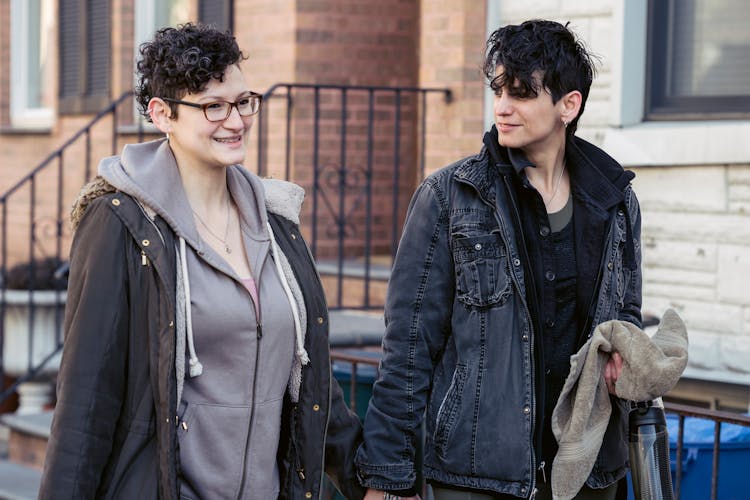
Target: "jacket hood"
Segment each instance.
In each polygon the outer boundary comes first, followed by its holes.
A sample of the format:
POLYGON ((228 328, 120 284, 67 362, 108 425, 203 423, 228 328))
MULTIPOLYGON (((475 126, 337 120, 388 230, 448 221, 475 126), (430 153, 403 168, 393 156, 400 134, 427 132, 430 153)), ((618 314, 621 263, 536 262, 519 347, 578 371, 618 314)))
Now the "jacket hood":
MULTIPOLYGON (((198 251, 203 251, 203 244, 194 221, 193 213, 182 184, 181 175, 173 154, 166 138, 155 141, 126 145, 120 157, 105 158, 99 163, 98 173, 117 189, 131 196, 163 218, 176 234, 198 251)), ((264 191, 259 179, 236 164, 227 168, 227 184, 241 215, 243 224, 255 238, 267 239, 266 229, 267 219, 264 208, 265 200, 264 191), (250 190, 255 194, 251 197, 238 196, 239 192, 250 190)))
MULTIPOLYGON (((183 189, 180 174, 173 155, 165 138, 156 141, 126 145, 121 155, 105 158, 100 162, 98 170, 99 175, 83 188, 75 202, 71 214, 71 220, 74 230, 91 201, 108 192, 121 191, 133 197, 140 203, 152 219, 156 213, 167 222, 177 235, 182 237, 195 248, 199 249, 201 242, 191 214, 190 206, 183 189)), ((258 213, 257 221, 242 220, 246 224, 250 224, 251 233, 264 233, 267 221, 266 210, 279 215, 299 225, 299 216, 304 198, 304 189, 293 183, 276 179, 261 179, 238 164, 227 168, 228 185, 235 201, 248 205, 240 207, 240 213, 258 213), (252 189, 256 203, 251 207, 246 197, 233 195, 247 189, 252 189)))

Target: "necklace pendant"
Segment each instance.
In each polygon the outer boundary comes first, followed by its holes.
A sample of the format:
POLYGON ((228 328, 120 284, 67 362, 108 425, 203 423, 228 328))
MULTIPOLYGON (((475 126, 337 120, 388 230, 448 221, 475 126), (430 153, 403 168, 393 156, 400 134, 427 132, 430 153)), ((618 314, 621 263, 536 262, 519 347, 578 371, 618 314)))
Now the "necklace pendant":
POLYGON ((231 254, 232 252, 231 248, 227 245, 225 243, 225 250, 227 254, 231 254))

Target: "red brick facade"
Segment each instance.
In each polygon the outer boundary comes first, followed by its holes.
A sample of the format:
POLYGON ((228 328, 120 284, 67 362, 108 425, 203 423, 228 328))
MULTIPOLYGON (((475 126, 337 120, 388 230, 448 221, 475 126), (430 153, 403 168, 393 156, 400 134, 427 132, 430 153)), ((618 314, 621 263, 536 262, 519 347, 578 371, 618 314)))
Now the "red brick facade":
MULTIPOLYGON (((278 83, 303 83, 451 88, 455 100, 447 105, 440 95, 428 95, 424 111, 417 94, 401 93, 398 121, 395 115, 395 93, 375 92, 371 132, 369 128, 369 93, 351 91, 346 94, 347 114, 342 120, 342 95, 335 90, 320 91, 318 154, 317 163, 328 182, 338 183, 343 158, 348 182, 357 183, 371 169, 373 185, 371 205, 374 220, 383 227, 373 234, 383 252, 393 240, 390 210, 396 200, 401 217, 419 178, 422 154, 428 172, 476 150, 482 132, 482 83, 479 71, 484 37, 484 2, 465 0, 420 1, 416 0, 235 0, 234 5, 234 31, 242 49, 250 56, 244 67, 252 87, 261 93, 278 83), (424 150, 420 150, 420 113, 427 112, 424 150), (399 154, 393 154, 395 122, 400 127, 399 154), (397 175, 399 196, 393 197, 393 183, 397 175), (366 154, 369 135, 373 145, 371 158, 366 154), (342 148, 341 127, 346 126, 346 142, 342 148)), ((32 133, 10 126, 10 0, 0 1, 0 194, 8 189, 90 120, 92 115, 57 116, 48 129, 32 133)), ((263 140, 265 174, 283 178, 287 163, 284 144, 288 138, 292 156, 288 159, 292 177, 307 188, 310 198, 315 159, 313 138, 307 133, 313 124, 312 92, 295 100, 287 139, 285 93, 281 88, 264 108, 266 124, 263 140)), ((64 181, 61 200, 53 188, 59 175, 57 166, 48 167, 35 183, 37 205, 32 215, 39 226, 56 215, 59 205, 66 213, 86 174, 84 140, 67 151, 61 161, 64 181)), ((112 0, 112 100, 132 88, 136 0, 112 0)), ((13 196, 8 205, 8 263, 28 256, 28 227, 32 212, 28 202, 31 192, 28 186, 13 196)), ((111 118, 107 118, 92 131, 90 169, 94 169, 100 157, 112 154, 111 118)), ((343 203, 353 228, 365 223, 364 201, 348 194, 343 203)), ((129 103, 118 114, 120 128, 134 123, 129 103)), ((257 134, 253 133, 253 147, 246 164, 257 169, 257 134)), ((318 216, 317 224, 332 226, 336 213, 318 216)), ((188 9, 190 17, 197 14, 197 0, 193 0, 188 9)), ((340 199, 333 195, 326 202, 338 208, 340 199)), ((57 81, 45 82, 56 96, 57 81)), ((42 247, 38 257, 55 251, 42 247)), ((308 201, 306 226, 311 224, 308 201)), ((116 147, 132 139, 123 136, 116 147)), ((63 244, 63 255, 67 254, 67 239, 63 244)), ((326 254, 324 240, 319 250, 326 254)))

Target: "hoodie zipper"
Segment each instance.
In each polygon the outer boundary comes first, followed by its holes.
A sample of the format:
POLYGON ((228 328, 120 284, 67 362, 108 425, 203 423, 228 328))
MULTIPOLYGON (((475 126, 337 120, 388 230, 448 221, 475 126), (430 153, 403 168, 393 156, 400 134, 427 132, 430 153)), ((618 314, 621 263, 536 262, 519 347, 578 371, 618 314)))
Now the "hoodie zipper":
MULTIPOLYGON (((259 272, 256 284, 258 300, 256 314, 256 346, 255 361, 253 371, 253 375, 250 417, 246 436, 245 447, 242 462, 242 474, 240 486, 237 496, 237 500, 241 500, 246 486, 247 476, 247 463, 256 408, 257 386, 261 346, 261 341, 263 336, 262 327, 262 319, 260 299, 261 295, 260 276, 259 272)), ((261 270, 265 264, 267 255, 259 266, 261 270)))

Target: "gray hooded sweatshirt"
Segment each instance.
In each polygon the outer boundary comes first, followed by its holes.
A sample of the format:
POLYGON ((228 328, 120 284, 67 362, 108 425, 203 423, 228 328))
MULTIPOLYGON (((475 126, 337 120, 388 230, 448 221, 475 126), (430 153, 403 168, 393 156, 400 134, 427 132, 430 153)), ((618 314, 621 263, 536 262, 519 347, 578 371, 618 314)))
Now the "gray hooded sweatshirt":
POLYGON ((115 187, 138 200, 148 215, 158 214, 170 225, 178 238, 177 343, 178 401, 181 497, 189 499, 208 498, 276 499, 279 492, 279 477, 276 462, 283 399, 288 383, 293 396, 298 388, 293 385, 306 358, 300 333, 301 296, 296 282, 285 277, 286 259, 276 248, 267 218, 264 186, 260 179, 238 165, 227 168, 228 188, 240 214, 240 223, 246 255, 255 279, 259 299, 257 305, 241 280, 223 258, 200 238, 174 157, 166 139, 147 143, 126 146, 121 156, 102 160, 98 173, 115 187), (190 376, 183 379, 186 365, 190 376))

